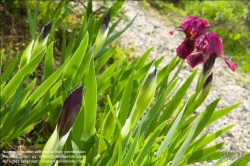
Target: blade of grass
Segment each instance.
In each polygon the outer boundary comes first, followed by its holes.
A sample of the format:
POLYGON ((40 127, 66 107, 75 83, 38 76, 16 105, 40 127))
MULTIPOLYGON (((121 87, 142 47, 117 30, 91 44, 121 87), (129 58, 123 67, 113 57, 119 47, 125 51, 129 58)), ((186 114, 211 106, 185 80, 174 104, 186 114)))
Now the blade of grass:
POLYGON ((191 130, 188 135, 188 136, 177 152, 171 163, 171 166, 175 166, 179 164, 181 161, 191 141, 198 125, 200 121, 200 117, 199 115, 195 122, 191 129, 191 130))

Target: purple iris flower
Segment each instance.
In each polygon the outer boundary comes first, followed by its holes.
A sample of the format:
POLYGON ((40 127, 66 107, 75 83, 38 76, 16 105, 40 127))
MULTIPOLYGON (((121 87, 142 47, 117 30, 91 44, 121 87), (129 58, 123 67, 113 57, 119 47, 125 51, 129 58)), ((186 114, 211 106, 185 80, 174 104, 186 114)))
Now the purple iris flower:
MULTIPOLYGON (((218 57, 222 58, 227 64, 229 68, 233 71, 235 71, 235 64, 227 59, 226 56, 222 55, 223 47, 222 39, 216 34, 212 32, 209 32, 197 38, 195 42, 195 50, 186 58, 189 65, 194 68, 195 67, 200 64, 202 64, 210 61, 210 59, 213 59, 217 58, 218 57)), ((214 62, 214 60, 213 60, 213 64, 214 62)))
MULTIPOLYGON (((176 49, 177 53, 178 56, 183 59, 186 59, 190 53, 192 53, 195 48, 195 40, 201 35, 205 34, 206 32, 207 27, 211 26, 210 25, 208 22, 195 16, 188 16, 182 23, 180 27, 176 28, 177 31, 181 31, 185 33, 186 37, 179 47, 176 49)), ((175 32, 173 31, 169 31, 170 35, 171 35, 175 32)))

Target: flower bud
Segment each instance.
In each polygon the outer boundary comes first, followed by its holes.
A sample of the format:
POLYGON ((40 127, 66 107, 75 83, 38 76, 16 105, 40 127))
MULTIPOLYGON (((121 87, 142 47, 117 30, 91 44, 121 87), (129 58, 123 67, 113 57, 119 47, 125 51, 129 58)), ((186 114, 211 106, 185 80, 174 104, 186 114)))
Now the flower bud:
POLYGON ((52 26, 52 22, 50 22, 44 26, 39 36, 36 40, 33 47, 31 59, 33 58, 41 52, 45 47, 47 43, 48 37, 48 35, 50 31, 52 26))
POLYGON ((110 11, 109 11, 104 18, 99 31, 96 38, 95 45, 96 46, 95 49, 95 54, 94 56, 100 51, 104 44, 108 35, 109 28, 108 27, 110 20, 110 11))
POLYGON ((57 123, 58 128, 59 138, 60 138, 68 133, 72 127, 74 123, 82 105, 82 86, 80 86, 71 93, 66 99, 64 103, 63 108, 58 121, 58 125, 57 123))
POLYGON ((143 114, 151 102, 155 94, 156 89, 157 85, 157 81, 156 68, 154 67, 152 67, 147 74, 146 78, 143 83, 138 95, 128 119, 126 120, 125 124, 122 128, 121 133, 122 140, 126 139, 125 138, 128 134, 133 126, 134 125, 136 124, 143 114))
POLYGON ((213 73, 211 73, 207 78, 205 82, 203 87, 203 91, 207 89, 212 82, 213 77, 213 73))
POLYGON ((39 41, 41 41, 45 39, 48 35, 52 27, 52 22, 50 22, 44 26, 39 37, 39 41))
POLYGON ((102 25, 101 25, 104 30, 105 31, 108 27, 110 20, 110 10, 106 15, 103 20, 102 25))
POLYGON ((203 73, 205 77, 209 74, 210 74, 211 71, 214 65, 216 57, 217 57, 215 52, 214 54, 212 54, 209 58, 204 64, 203 69, 203 73))

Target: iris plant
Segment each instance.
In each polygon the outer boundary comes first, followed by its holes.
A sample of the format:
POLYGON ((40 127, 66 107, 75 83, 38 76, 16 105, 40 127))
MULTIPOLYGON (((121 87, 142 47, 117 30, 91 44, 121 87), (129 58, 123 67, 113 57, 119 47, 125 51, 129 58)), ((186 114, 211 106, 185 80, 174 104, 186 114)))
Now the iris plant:
MULTIPOLYGON (((223 46, 222 39, 216 34, 212 32, 206 32, 206 29, 211 25, 207 21, 195 16, 188 16, 176 30, 184 32, 186 36, 183 42, 178 47, 176 50, 178 56, 182 59, 186 59, 188 64, 193 68, 200 64, 204 64, 203 68, 203 72, 201 74, 197 86, 197 90, 196 88, 197 94, 202 88, 206 90, 207 85, 212 81, 212 75, 211 71, 213 66, 214 66, 215 60, 218 57, 222 58, 227 64, 229 68, 233 71, 235 71, 235 64, 227 59, 225 55, 222 54, 223 50, 223 46)), ((174 31, 169 31, 170 35, 172 35, 174 31)))

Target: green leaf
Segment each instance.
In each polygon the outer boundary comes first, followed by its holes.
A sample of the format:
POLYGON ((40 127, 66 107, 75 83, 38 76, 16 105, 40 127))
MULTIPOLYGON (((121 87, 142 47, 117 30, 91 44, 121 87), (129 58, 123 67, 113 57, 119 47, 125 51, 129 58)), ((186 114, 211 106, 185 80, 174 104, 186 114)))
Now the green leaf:
POLYGON ((97 80, 98 90, 98 94, 99 94, 104 90, 101 90, 104 85, 108 83, 110 84, 110 77, 113 73, 119 63, 118 61, 116 62, 111 65, 101 74, 97 80))
POLYGON ((25 110, 24 115, 17 126, 16 125, 16 129, 13 131, 17 132, 21 130, 18 130, 21 128, 19 127, 23 125, 22 124, 26 121, 31 110, 31 106, 30 102, 28 102, 26 107, 25 110))
POLYGON ((161 123, 165 120, 170 118, 175 110, 176 109, 183 98, 187 91, 187 90, 191 84, 198 70, 196 69, 188 78, 178 91, 173 98, 168 104, 169 105, 167 105, 165 110, 160 118, 159 122, 157 123, 161 123))
POLYGON ((250 152, 249 152, 245 154, 244 154, 233 163, 229 166, 246 166, 249 162, 250 164, 250 152))
POLYGON ((33 109, 32 113, 35 112, 37 113, 40 112, 41 109, 48 104, 49 104, 50 100, 53 96, 56 97, 56 95, 55 95, 58 91, 59 87, 62 85, 62 81, 60 80, 61 81, 57 81, 46 93, 42 98, 42 99, 38 101, 38 102, 33 109))
POLYGON ((168 146, 174 134, 175 133, 178 126, 182 119, 183 114, 186 108, 188 102, 186 102, 186 103, 183 107, 181 111, 180 111, 178 115, 174 121, 172 125, 164 139, 160 145, 160 146, 157 151, 156 153, 156 157, 159 157, 161 155, 162 151, 164 151, 168 146))
POLYGON ((140 119, 144 112, 152 101, 154 97, 156 89, 157 78, 156 71, 155 67, 153 65, 148 71, 145 77, 142 85, 131 112, 129 116, 132 122, 132 126, 140 119))
POLYGON ((207 125, 209 120, 210 120, 211 117, 214 112, 215 109, 220 99, 217 99, 210 104, 209 105, 205 110, 206 111, 203 111, 201 115, 201 119, 197 128, 194 134, 194 138, 192 139, 195 139, 202 131, 207 125))
POLYGON ((20 68, 19 66, 20 69, 28 63, 29 63, 31 56, 32 49, 34 42, 34 40, 31 41, 31 42, 27 47, 23 53, 21 57, 20 64, 20 68))
POLYGON ((97 107, 97 87, 95 74, 93 58, 90 63, 90 65, 86 80, 86 88, 84 100, 84 132, 89 133, 87 134, 93 135, 94 131, 95 131, 95 127, 97 107))
POLYGON ((96 56, 99 52, 104 46, 103 46, 107 37, 108 31, 108 29, 105 30, 101 27, 99 30, 99 31, 96 37, 95 44, 95 51, 94 56, 96 56))
POLYGON ((48 156, 48 152, 54 152, 58 149, 57 148, 59 141, 59 135, 57 129, 57 127, 56 127, 53 133, 49 139, 46 143, 44 148, 43 149, 39 164, 39 166, 51 166, 51 165, 55 159, 54 157, 55 157, 56 153, 49 154, 52 156, 55 156, 51 158, 53 159, 48 161, 52 161, 50 162, 45 162, 49 160, 47 159, 49 158, 45 156, 48 156))
POLYGON ((53 110, 59 106, 62 105, 62 100, 61 96, 59 97, 48 103, 49 104, 39 110, 39 112, 34 112, 37 111, 33 109, 31 112, 31 113, 28 117, 28 118, 25 122, 21 127, 21 130, 26 130, 24 129, 30 126, 30 125, 33 126, 45 115, 50 111, 53 110))
POLYGON ((202 149, 197 151, 192 152, 191 155, 186 157, 187 159, 187 163, 190 163, 188 164, 192 163, 199 162, 201 158, 202 158, 206 157, 220 149, 224 144, 224 142, 222 142, 213 146, 211 146, 207 148, 202 149))
POLYGON ((19 55, 18 57, 18 55, 16 56, 15 57, 12 61, 4 71, 4 72, 0 78, 0 83, 6 82, 11 76, 16 66, 16 64, 18 60, 19 55))
POLYGON ((106 165, 107 166, 114 166, 114 161, 116 157, 117 159, 118 153, 118 152, 117 150, 114 154, 113 152, 113 155, 106 165))
POLYGON ((197 127, 200 120, 200 116, 199 115, 191 129, 190 134, 189 132, 188 136, 184 142, 181 146, 173 159, 171 163, 171 166, 175 166, 179 164, 183 158, 184 155, 192 139, 197 127))
POLYGON ((71 32, 71 36, 66 50, 65 55, 65 59, 68 59, 70 56, 72 52, 75 40, 75 36, 76 30, 74 27, 72 34, 71 32))
POLYGON ((107 62, 111 57, 115 51, 115 48, 117 47, 114 47, 110 49, 99 58, 96 60, 96 64, 95 67, 96 71, 99 71, 107 62))
POLYGON ((207 145, 223 134, 233 127, 235 125, 230 125, 214 133, 207 136, 201 138, 195 142, 191 144, 189 148, 188 147, 188 152, 191 149, 195 150, 198 149, 205 147, 207 145))
MULTIPOLYGON (((165 91, 161 93, 157 99, 157 101, 155 103, 146 114, 146 115, 143 116, 140 122, 142 131, 145 131, 148 126, 150 127, 148 128, 150 128, 152 124, 151 123, 156 116, 158 115, 162 108, 167 97, 167 91, 165 91)), ((152 127, 152 128, 152 133, 154 129, 155 131, 155 127, 156 126, 152 127)), ((150 132, 151 130, 149 129, 148 129, 149 131, 147 132, 150 132)), ((134 130, 137 131, 137 130, 138 129, 134 130)), ((150 133, 146 133, 148 134, 150 133)))
POLYGON ((74 78, 77 71, 81 64, 85 54, 86 48, 87 50, 88 42, 88 32, 82 40, 79 46, 73 55, 68 64, 63 74, 64 78, 66 78, 65 82, 65 86, 67 90, 69 89, 70 85, 72 82, 73 78, 74 78))
POLYGON ((103 46, 104 47, 106 47, 107 46, 120 36, 124 31, 126 31, 127 28, 131 26, 131 25, 135 19, 137 15, 124 27, 121 31, 119 31, 113 35, 108 38, 105 42, 103 46))
POLYGON ((138 143, 139 138, 141 130, 140 126, 139 129, 135 138, 131 146, 126 154, 124 159, 123 160, 121 164, 121 166, 124 166, 131 165, 133 157, 135 154, 135 150, 138 143))
POLYGON ((79 83, 80 85, 82 81, 84 77, 84 76, 88 69, 92 58, 93 58, 94 48, 93 46, 84 57, 84 58, 80 66, 77 71, 77 75, 76 73, 74 80, 73 81, 73 87, 75 87, 79 85, 79 83))
POLYGON ((89 42, 88 49, 92 46, 93 46, 93 44, 94 40, 93 40, 96 36, 95 28, 96 24, 95 16, 94 18, 91 14, 91 20, 89 17, 88 23, 86 29, 86 30, 89 34, 89 40, 90 38, 89 42))
POLYGON ((118 126, 119 130, 123 129, 122 128, 120 123, 113 108, 113 106, 109 97, 108 95, 107 97, 110 108, 111 111, 114 119, 116 123, 118 126))
POLYGON ((238 104, 233 105, 222 109, 214 112, 208 123, 209 124, 210 124, 215 121, 226 115, 241 104, 242 103, 238 103, 238 104))
POLYGON ((199 162, 207 161, 216 160, 221 158, 221 152, 215 152, 210 155, 204 157, 200 159, 199 158, 199 162))
POLYGON ((20 102, 20 107, 18 108, 23 107, 25 106, 26 103, 27 105, 26 100, 27 98, 31 92, 31 90, 35 87, 36 83, 36 79, 35 79, 22 91, 20 99, 21 99, 20 102))
POLYGON ((115 1, 115 2, 110 9, 111 16, 111 20, 114 19, 119 12, 125 2, 125 0, 118 0, 120 1, 115 1))
MULTIPOLYGON (((185 113, 184 117, 186 118, 187 117, 193 113, 204 101, 209 93, 211 88, 211 83, 210 86, 207 88, 206 88, 205 92, 204 90, 200 92, 200 93, 196 100, 193 101, 191 105, 185 113)), ((194 94, 194 99, 196 98, 197 94, 194 94)))
POLYGON ((107 147, 105 139, 109 142, 112 136, 115 129, 116 123, 116 121, 114 117, 113 116, 111 111, 109 111, 104 120, 103 126, 102 127, 101 136, 105 138, 100 138, 98 149, 98 154, 99 154, 104 151, 107 147))
MULTIPOLYGON (((136 80, 141 83, 145 80, 145 76, 151 67, 154 66, 155 61, 154 60, 152 61, 143 67, 138 70, 137 72, 136 70, 135 76, 135 80, 136 80)), ((131 65, 132 67, 132 64, 131 65)))
POLYGON ((87 18, 89 18, 89 17, 92 13, 92 0, 89 0, 87 6, 87 18))
POLYGON ((22 85, 19 85, 18 89, 16 91, 15 95, 15 99, 10 111, 8 114, 7 118, 5 119, 2 127, 1 128, 1 140, 5 138, 7 138, 5 137, 9 134, 7 133, 11 126, 12 125, 9 125, 12 120, 13 117, 18 106, 18 105, 20 98, 22 89, 22 85))
POLYGON ((29 100, 31 103, 31 105, 35 104, 47 91, 48 90, 49 90, 58 79, 61 75, 65 68, 66 64, 66 63, 64 64, 55 72, 41 84, 29 98, 29 100))
MULTIPOLYGON (((78 36, 74 43, 74 46, 72 51, 75 52, 79 46, 86 33, 87 24, 88 24, 92 21, 90 20, 95 18, 92 17, 90 18, 87 20, 88 19, 83 19, 82 25, 78 36)), ((91 40, 90 37, 89 39, 91 40)), ((85 14, 84 16, 86 16, 85 14)))
MULTIPOLYGON (((2 58, 4 51, 4 50, 3 48, 0 52, 0 75, 2 78, 2 69, 3 71, 2 62, 2 58)), ((0 77, 0 84, 2 84, 1 79, 0 77)))
POLYGON ((135 67, 136 70, 139 70, 141 67, 142 69, 148 57, 153 49, 153 47, 149 48, 139 59, 139 62, 138 63, 135 67))
POLYGON ((120 133, 122 127, 116 115, 116 113, 114 109, 110 99, 108 95, 107 97, 108 102, 110 109, 110 110, 105 118, 104 122, 102 126, 101 136, 105 138, 103 139, 101 137, 99 144, 98 154, 99 153, 101 153, 104 149, 105 151, 106 146, 104 140, 105 139, 108 141, 110 141, 111 137, 115 131, 116 123, 117 125, 120 133))
MULTIPOLYGON (((120 22, 122 19, 122 17, 118 18, 117 17, 117 21, 113 22, 109 29, 108 36, 111 34, 120 22)), ((111 16, 112 18, 112 13, 111 16)))
POLYGON ((119 116, 119 120, 121 124, 121 125, 125 125, 124 124, 128 115, 129 109, 129 103, 131 95, 133 84, 134 75, 132 74, 129 79, 123 92, 122 98, 121 101, 119 114, 118 118, 119 116))
POLYGON ((154 144, 156 139, 160 133, 162 129, 166 124, 166 121, 164 122, 158 126, 152 134, 148 139, 148 140, 145 145, 144 145, 142 149, 140 149, 139 153, 136 159, 136 163, 137 165, 141 165, 146 155, 147 155, 154 144))
POLYGON ((54 65, 53 50, 53 43, 52 41, 48 47, 48 49, 45 57, 44 68, 44 80, 45 80, 51 75, 54 73, 54 65))
POLYGON ((38 65, 42 59, 44 54, 45 49, 40 54, 33 59, 32 58, 31 62, 26 65, 20 70, 18 72, 9 82, 3 90, 1 95, 0 97, 0 101, 1 105, 0 108, 4 107, 3 106, 13 94, 21 83, 22 83, 22 78, 24 78, 24 81, 26 77, 33 72, 33 71, 38 65))

